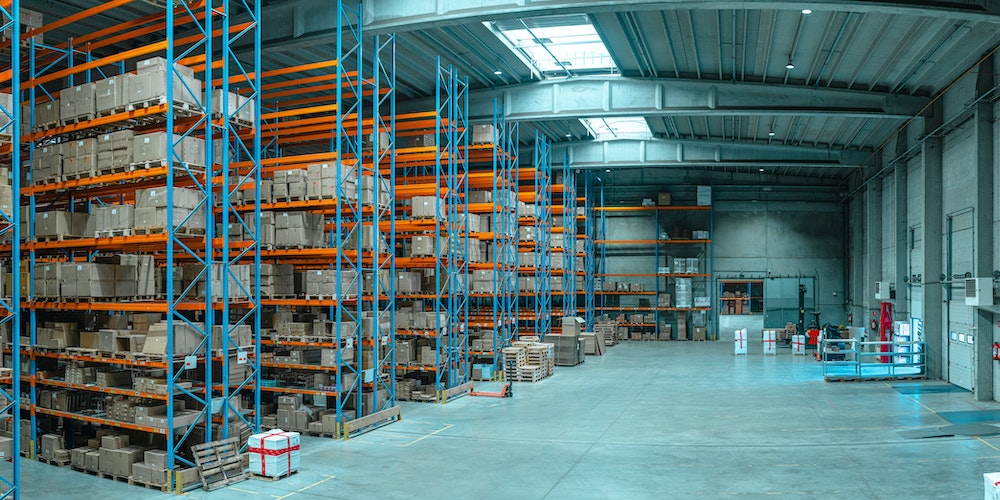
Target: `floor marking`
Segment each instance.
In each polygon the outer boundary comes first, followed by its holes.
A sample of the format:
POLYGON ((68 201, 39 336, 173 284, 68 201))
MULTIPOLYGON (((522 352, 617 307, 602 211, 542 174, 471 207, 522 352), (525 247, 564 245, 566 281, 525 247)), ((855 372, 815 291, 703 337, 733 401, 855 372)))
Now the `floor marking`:
POLYGON ((978 436, 974 436, 975 438, 976 439, 984 444, 997 451, 1000 452, 1000 449, 986 441, 980 437, 978 436))
POLYGON ((421 441, 436 434, 449 429, 455 425, 453 424, 447 424, 446 426, 441 428, 421 437, 414 440, 404 445, 396 445, 402 447, 407 447, 411 445, 421 441))
POLYGON ((282 500, 290 497, 294 495, 305 491, 328 481, 335 478, 335 476, 324 476, 325 478, 321 480, 294 491, 283 496, 273 496, 277 500, 282 500))
MULTIPOLYGON (((921 406, 925 409, 937 415, 938 412, 923 404, 923 403, 909 395, 900 393, 902 395, 921 406)), ((883 382, 886 386, 892 388, 892 386, 886 382, 883 382)))
POLYGON ((231 486, 227 489, 234 491, 256 495, 260 494, 260 492, 248 490, 246 490, 231 486))

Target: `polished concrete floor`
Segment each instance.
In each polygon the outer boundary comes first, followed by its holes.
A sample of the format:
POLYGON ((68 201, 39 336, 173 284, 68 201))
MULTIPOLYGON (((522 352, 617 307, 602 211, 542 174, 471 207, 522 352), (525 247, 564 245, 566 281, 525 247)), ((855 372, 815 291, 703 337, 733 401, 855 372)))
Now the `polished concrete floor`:
MULTIPOLYGON (((779 356, 733 356, 729 342, 648 342, 621 344, 579 366, 558 368, 555 376, 536 384, 516 384, 514 399, 461 398, 446 405, 403 404, 404 420, 345 442, 316 438, 304 438, 301 473, 277 482, 250 480, 216 492, 191 491, 187 496, 198 499, 421 498, 521 499, 544 498, 822 498, 827 499, 982 498, 982 473, 1000 471, 1000 438, 945 438, 903 440, 896 432, 949 424, 938 412, 1000 409, 1000 404, 975 402, 967 391, 901 393, 884 382, 824 383, 817 362, 779 349, 779 356)), ((24 498, 164 498, 168 495, 37 463, 24 466, 24 498)))

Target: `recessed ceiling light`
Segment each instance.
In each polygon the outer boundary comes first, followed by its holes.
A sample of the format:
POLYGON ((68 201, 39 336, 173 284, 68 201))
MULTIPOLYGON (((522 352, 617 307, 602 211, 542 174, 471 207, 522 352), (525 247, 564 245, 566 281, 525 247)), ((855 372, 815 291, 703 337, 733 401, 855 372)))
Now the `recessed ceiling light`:
POLYGON ((769 137, 772 137, 776 135, 774 131, 769 131, 768 134, 769 137))
POLYGON ((498 76, 503 74, 503 71, 499 69, 496 69, 493 73, 498 76))
POLYGON ((572 138, 572 134, 568 132, 565 135, 566 138, 572 138))
POLYGON ((793 69, 795 68, 794 64, 790 61, 785 65, 786 69, 793 69))
POLYGON ((802 9, 802 14, 807 15, 811 14, 813 12, 811 9, 805 8, 807 9, 802 9))
POLYGON ((759 168, 759 172, 763 173, 764 172, 764 168, 759 168))
POLYGON ((606 173, 611 173, 611 169, 606 169, 606 173))

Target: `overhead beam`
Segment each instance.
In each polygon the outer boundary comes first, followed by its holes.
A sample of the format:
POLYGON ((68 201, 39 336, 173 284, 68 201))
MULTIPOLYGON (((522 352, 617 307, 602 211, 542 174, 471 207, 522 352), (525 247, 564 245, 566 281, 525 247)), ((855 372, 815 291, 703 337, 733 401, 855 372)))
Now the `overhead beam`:
MULTIPOLYGON (((842 116, 868 118, 912 118, 929 102, 928 98, 872 92, 750 83, 722 83, 698 80, 638 79, 611 77, 575 77, 569 79, 545 81, 473 91, 469 94, 469 120, 475 122, 492 121, 495 98, 504 105, 507 120, 534 120, 621 116, 702 115, 759 115, 842 116)), ((397 109, 403 112, 433 109, 434 99, 424 98, 397 103, 397 109)))
POLYGON ((364 29, 375 32, 402 32, 472 22, 560 14, 652 10, 696 9, 721 10, 800 10, 807 5, 815 12, 826 11, 910 15, 969 21, 1000 23, 1000 2, 977 0, 945 0, 930 2, 920 2, 885 0, 810 0, 806 5, 800 0, 555 0, 479 0, 472 2, 461 0, 363 0, 364 29))
POLYGON ((571 168, 588 169, 652 167, 718 167, 723 166, 772 168, 777 167, 815 167, 848 168, 860 167, 870 153, 856 151, 841 151, 807 147, 718 141, 651 139, 647 140, 631 139, 618 140, 556 143, 551 147, 554 160, 563 158, 563 153, 568 153, 571 168))

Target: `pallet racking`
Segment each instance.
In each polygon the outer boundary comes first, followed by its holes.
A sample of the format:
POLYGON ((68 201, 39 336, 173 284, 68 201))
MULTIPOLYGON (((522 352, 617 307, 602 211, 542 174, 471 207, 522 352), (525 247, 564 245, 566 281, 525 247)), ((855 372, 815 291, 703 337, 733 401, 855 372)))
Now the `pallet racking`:
POLYGON ((599 247, 602 261, 598 275, 604 281, 616 278, 636 278, 654 283, 652 289, 634 290, 595 290, 599 303, 595 308, 595 312, 643 315, 643 321, 629 320, 619 325, 629 328, 632 338, 667 340, 677 338, 678 322, 684 320, 687 313, 711 312, 714 292, 712 285, 712 207, 708 205, 620 206, 609 207, 603 205, 596 209, 600 215, 601 235, 595 243, 599 247), (624 216, 646 215, 652 219, 655 234, 649 239, 606 239, 608 214, 624 216), (644 273, 613 273, 607 271, 608 252, 611 248, 632 250, 653 258, 656 268, 644 273), (692 223, 688 216, 697 218, 697 223, 705 224, 707 238, 673 237, 661 228, 672 222, 692 223), (674 296, 677 280, 691 280, 691 304, 660 304, 659 297, 666 292, 674 296), (698 265, 702 268, 689 273, 690 269, 663 271, 674 264, 666 260, 677 255, 703 261, 698 265), (622 302, 633 297, 648 297, 649 304, 622 302), (670 334, 663 330, 664 324, 670 327, 670 334), (700 297, 701 303, 695 303, 694 297, 700 297))
POLYGON ((552 299, 550 281, 552 274, 549 256, 549 244, 552 227, 552 172, 551 143, 546 137, 536 131, 535 135, 532 168, 527 171, 521 169, 519 176, 519 201, 530 200, 532 204, 527 205, 527 212, 523 212, 520 207, 518 216, 519 232, 518 244, 519 254, 532 253, 531 266, 519 261, 518 271, 519 281, 526 278, 532 285, 527 287, 519 286, 519 308, 523 307, 523 311, 518 313, 519 325, 517 333, 521 336, 527 335, 542 338, 552 331, 552 299), (535 235, 533 240, 524 239, 521 234, 526 229, 535 235))
MULTIPOLYGON (((52 179, 38 178, 35 165, 26 170, 27 215, 34 221, 39 208, 62 208, 81 214, 106 205, 133 205, 139 189, 159 189, 166 215, 162 225, 137 234, 130 231, 100 237, 52 238, 36 236, 34 224, 28 228, 28 300, 22 304, 28 315, 30 346, 20 351, 31 371, 28 382, 31 405, 30 455, 34 457, 38 427, 73 429, 71 423, 99 425, 146 434, 150 442, 165 447, 167 468, 172 472, 165 487, 182 487, 177 468, 194 465, 186 448, 193 444, 259 428, 259 415, 243 407, 241 393, 209 381, 231 379, 237 387, 254 387, 251 399, 259 406, 258 378, 259 336, 248 342, 238 342, 233 333, 259 325, 259 283, 253 282, 234 289, 228 283, 242 259, 259 259, 259 162, 260 141, 245 135, 257 126, 257 113, 247 120, 246 108, 261 103, 257 76, 260 66, 260 2, 225 2, 220 10, 203 1, 164 8, 150 15, 75 39, 90 43, 88 50, 115 45, 149 32, 163 37, 162 41, 98 58, 75 50, 72 41, 57 45, 40 44, 32 35, 29 45, 29 79, 24 89, 29 111, 28 158, 33 161, 41 148, 122 130, 168 131, 162 159, 130 164, 124 168, 52 179), (35 106, 58 97, 52 86, 62 81, 90 83, 93 75, 107 76, 105 68, 124 71, 126 60, 164 55, 165 93, 100 115, 85 113, 57 126, 36 121, 35 106), (50 318, 80 319, 75 313, 110 313, 110 320, 120 324, 127 313, 159 313, 165 323, 161 354, 118 356, 93 349, 71 353, 37 345, 41 310, 50 318), (84 294, 40 293, 36 265, 53 266, 72 263, 78 267, 124 253, 151 256, 154 263, 169 270, 160 296, 136 297, 130 302, 97 301, 84 294), (118 369, 163 380, 162 390, 143 390, 75 383, 53 376, 66 363, 88 363, 109 369, 118 369), (163 403, 165 423, 161 426, 112 418, 95 406, 103 393, 163 403), (85 404, 55 409, 41 399, 52 388, 68 389, 85 404), (224 221, 243 225, 248 236, 237 242, 215 233, 216 224, 224 221), (172 272, 184 263, 204 285, 176 286, 172 272), (253 191, 251 218, 238 212, 233 200, 245 190, 253 191), (199 200, 185 212, 177 210, 180 187, 191 190, 199 200), (199 138, 205 146, 200 154, 183 154, 182 145, 190 138, 199 138), (208 88, 203 95, 199 80, 188 79, 182 65, 201 75, 208 88), (242 104, 228 101, 237 87, 245 94, 242 104), (249 56, 237 57, 234 46, 251 46, 249 56), (190 36, 178 37, 181 28, 195 28, 190 36), (217 104, 213 88, 224 89, 217 104), (233 15, 245 21, 231 25, 233 15), (182 411, 180 401, 191 407, 182 411)), ((27 34, 42 33, 57 25, 65 28, 120 4, 115 2, 83 11, 27 34)))
POLYGON ((396 203, 408 202, 410 217, 396 224, 396 238, 402 242, 397 250, 410 255, 397 257, 396 269, 431 273, 432 289, 424 293, 395 295, 397 302, 414 301, 414 312, 433 314, 433 321, 425 328, 396 329, 396 337, 416 339, 418 346, 432 348, 434 362, 428 363, 395 364, 397 378, 415 378, 434 386, 432 401, 443 403, 470 390, 469 346, 466 322, 469 315, 468 283, 469 279, 469 232, 466 227, 469 215, 467 200, 469 190, 468 81, 451 66, 443 66, 438 58, 436 66, 435 107, 433 111, 396 117, 399 137, 424 137, 427 143, 397 148, 395 157, 398 186, 395 197, 396 203), (431 196, 433 217, 414 218, 412 204, 414 196, 431 196), (415 239, 431 237, 429 251, 418 250, 415 239))
MULTIPOLYGON (((479 379, 493 379, 499 376, 502 363, 502 350, 517 338, 517 204, 516 191, 518 182, 517 153, 518 126, 516 122, 506 122, 503 103, 494 101, 493 119, 490 128, 492 138, 489 143, 471 145, 472 151, 486 147, 490 148, 489 169, 476 168, 482 158, 470 153, 470 163, 476 171, 473 175, 489 172, 493 183, 489 190, 492 201, 487 203, 468 202, 470 214, 488 215, 491 227, 481 227, 479 232, 471 232, 470 237, 485 242, 490 246, 484 262, 468 264, 471 272, 489 274, 490 290, 471 289, 469 293, 473 309, 468 320, 469 327, 490 330, 489 350, 470 348, 470 355, 473 359, 473 373, 479 372, 479 379)), ((470 180, 470 187, 482 185, 474 180, 470 180)))
MULTIPOLYGON (((3 245, 0 251, 0 263, 5 273, 10 273, 9 285, 0 290, 0 329, 3 333, 4 352, 16 353, 21 351, 22 327, 22 312, 20 305, 22 299, 21 244, 23 215, 16 202, 21 185, 22 143, 20 131, 24 117, 19 106, 18 91, 21 87, 22 20, 19 0, 0 3, 0 31, 11 34, 0 45, 0 70, 8 74, 6 82, 12 90, 12 97, 0 103, 0 142, 3 146, 1 153, 7 172, 1 179, 7 203, 0 204, 0 238, 11 243, 3 245), (6 176, 11 173, 9 182, 6 176), (5 350, 9 343, 10 351, 5 350)), ((3 363, 0 373, 0 419, 9 423, 10 437, 9 448, 4 450, 12 466, 0 475, 0 497, 20 498, 21 493, 22 403, 21 377, 22 369, 17 356, 12 354, 10 364, 3 363)))
POLYGON ((595 317, 595 282, 597 257, 595 253, 594 237, 596 232, 596 217, 594 204, 595 176, 589 172, 582 174, 584 187, 582 200, 583 204, 583 216, 578 218, 578 223, 582 223, 583 229, 580 237, 584 243, 584 250, 583 254, 584 262, 584 289, 578 293, 584 295, 584 307, 580 311, 584 314, 585 324, 585 331, 594 331, 595 317))

